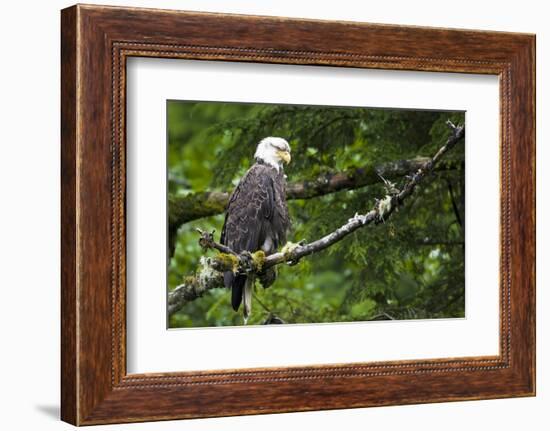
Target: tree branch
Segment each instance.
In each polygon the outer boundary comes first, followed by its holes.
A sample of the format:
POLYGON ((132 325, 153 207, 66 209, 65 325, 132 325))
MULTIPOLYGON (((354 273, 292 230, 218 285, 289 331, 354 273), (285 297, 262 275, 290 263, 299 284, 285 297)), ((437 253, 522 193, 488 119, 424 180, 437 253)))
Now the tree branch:
MULTIPOLYGON (((425 157, 418 157, 413 159, 393 161, 376 166, 366 166, 339 172, 329 172, 314 179, 290 183, 287 186, 287 200, 300 199, 306 199, 321 196, 343 190, 351 190, 380 182, 379 175, 389 178, 401 177, 422 167, 430 159, 425 157)), ((182 196, 169 195, 169 230, 174 231, 183 224, 194 220, 222 213, 225 209, 231 192, 212 191, 210 192, 198 192, 182 196)), ((457 163, 450 162, 445 165, 440 165, 437 169, 457 169, 457 163)))
POLYGON ((213 233, 202 232, 199 242, 204 249, 212 248, 220 251, 217 256, 211 257, 202 256, 199 268, 195 276, 187 277, 182 285, 175 288, 168 296, 168 311, 170 316, 187 303, 201 296, 207 291, 214 288, 223 287, 223 272, 229 270, 241 273, 254 273, 258 274, 270 267, 284 263, 295 265, 301 258, 321 251, 341 240, 356 230, 367 225, 383 223, 413 193, 416 187, 435 167, 449 150, 453 148, 464 136, 465 130, 464 126, 455 126, 448 120, 451 133, 445 144, 437 152, 432 158, 425 159, 419 167, 413 170, 400 190, 388 181, 384 181, 387 191, 386 196, 377 201, 371 210, 364 214, 356 214, 343 225, 334 231, 323 237, 308 244, 288 244, 279 252, 266 256, 262 251, 238 254, 213 240, 213 233))

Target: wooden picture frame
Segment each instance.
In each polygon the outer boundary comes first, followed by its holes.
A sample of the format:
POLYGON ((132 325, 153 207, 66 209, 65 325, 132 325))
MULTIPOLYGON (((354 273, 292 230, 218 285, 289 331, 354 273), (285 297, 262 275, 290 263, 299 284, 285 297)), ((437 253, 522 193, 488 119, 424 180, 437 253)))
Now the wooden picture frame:
POLYGON ((64 421, 78 425, 346 408, 535 395, 535 35, 491 32, 187 12, 79 5, 62 10, 61 42, 62 172, 62 235, 61 416, 64 421), (126 374, 125 269, 125 135, 126 59, 132 56, 355 67, 400 70, 455 72, 499 75, 500 88, 501 205, 500 232, 500 355, 492 357, 468 357, 371 363, 193 372, 126 374))

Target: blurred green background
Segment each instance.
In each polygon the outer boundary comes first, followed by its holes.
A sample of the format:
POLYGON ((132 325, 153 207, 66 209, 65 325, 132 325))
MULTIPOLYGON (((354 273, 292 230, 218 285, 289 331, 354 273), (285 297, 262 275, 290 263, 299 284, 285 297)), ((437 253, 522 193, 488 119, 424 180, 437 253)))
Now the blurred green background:
MULTIPOLYGON (((438 169, 386 223, 361 229, 324 251, 303 259, 294 267, 279 265, 278 280, 268 290, 256 285, 251 315, 248 324, 260 324, 273 314, 288 323, 303 323, 403 319, 464 317, 465 296, 464 265, 464 145, 460 142, 445 158, 443 169, 438 169)), ((168 193, 171 198, 201 191, 231 191, 251 164, 257 142, 267 136, 279 136, 288 140, 292 149, 292 163, 285 168, 289 183, 313 179, 325 173, 432 155, 444 144, 449 133, 445 120, 464 125, 464 113, 409 110, 201 102, 169 101, 167 106, 168 124, 168 193)), ((377 184, 308 199, 288 201, 293 227, 288 236, 289 241, 313 241, 337 228, 355 214, 367 212, 385 192, 381 181, 377 184)), ((170 317, 169 327, 190 327, 243 325, 242 314, 231 310, 229 289, 212 289, 170 317)), ((225 215, 220 214, 183 224, 177 232, 174 252, 168 265, 168 285, 170 290, 179 285, 185 275, 192 274, 202 254, 194 227, 215 231, 218 241, 225 215)), ((396 178, 397 186, 405 180, 396 178)))

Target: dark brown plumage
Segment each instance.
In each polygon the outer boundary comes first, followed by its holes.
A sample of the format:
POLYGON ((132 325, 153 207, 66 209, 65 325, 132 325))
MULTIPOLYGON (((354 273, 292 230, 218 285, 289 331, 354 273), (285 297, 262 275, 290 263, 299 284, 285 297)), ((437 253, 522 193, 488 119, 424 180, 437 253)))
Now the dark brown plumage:
MULTIPOLYGON (((229 247, 237 253, 247 251, 252 253, 262 249, 267 255, 274 253, 282 245, 286 244, 286 236, 290 223, 286 201, 286 182, 282 166, 278 169, 272 165, 264 163, 261 159, 257 159, 255 164, 245 174, 231 195, 227 208, 226 216, 221 236, 221 243, 229 247)), ((250 296, 254 282, 253 277, 242 274, 235 274, 227 271, 224 275, 224 284, 232 289, 232 306, 236 311, 239 307, 248 288, 250 296), (247 282, 250 287, 246 287, 247 282)), ((272 283, 275 277, 274 269, 265 274, 266 285, 268 279, 272 283)), ((248 311, 245 296, 245 319, 248 315, 248 311)))

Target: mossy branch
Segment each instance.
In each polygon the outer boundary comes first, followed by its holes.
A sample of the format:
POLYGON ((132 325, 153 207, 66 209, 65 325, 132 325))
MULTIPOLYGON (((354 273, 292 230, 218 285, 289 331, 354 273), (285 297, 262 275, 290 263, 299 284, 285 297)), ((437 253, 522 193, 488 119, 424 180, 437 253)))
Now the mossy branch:
MULTIPOLYGON (((287 200, 300 199, 308 199, 321 196, 343 190, 351 190, 378 183, 380 180, 379 175, 389 179, 401 177, 422 167, 430 159, 425 157, 418 157, 413 159, 392 161, 376 166, 372 165, 351 169, 341 172, 328 172, 311 180, 292 182, 287 185, 287 200)), ((214 191, 210 192, 198 192, 182 196, 169 195, 169 230, 174 231, 183 224, 194 220, 222 213, 225 209, 230 195, 229 191, 214 191)), ((457 162, 449 161, 448 163, 439 165, 438 169, 444 170, 455 169, 459 167, 457 162)))
MULTIPOLYGON (((229 271, 260 274, 263 270, 284 263, 294 265, 304 257, 321 251, 341 240, 356 230, 370 224, 377 224, 385 222, 393 213, 414 191, 417 185, 429 175, 448 151, 454 147, 465 135, 465 126, 457 126, 447 121, 451 133, 445 144, 437 152, 433 157, 424 159, 420 166, 408 172, 404 185, 399 189, 392 183, 383 178, 387 194, 382 198, 376 201, 371 210, 364 214, 356 214, 340 227, 322 238, 307 244, 297 244, 289 243, 279 252, 267 256, 262 252, 238 254, 224 246, 215 242, 212 233, 200 231, 201 237, 198 243, 205 249, 218 249, 218 255, 211 257, 202 256, 198 270, 195 275, 184 279, 182 284, 168 294, 168 312, 170 316, 187 303, 201 296, 210 289, 223 287, 223 271, 229 271)), ((378 182, 383 174, 377 174, 378 182)))

